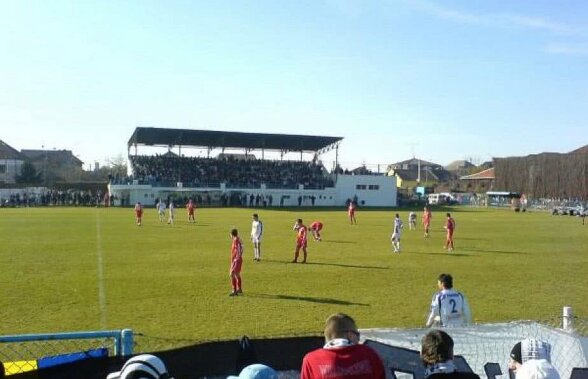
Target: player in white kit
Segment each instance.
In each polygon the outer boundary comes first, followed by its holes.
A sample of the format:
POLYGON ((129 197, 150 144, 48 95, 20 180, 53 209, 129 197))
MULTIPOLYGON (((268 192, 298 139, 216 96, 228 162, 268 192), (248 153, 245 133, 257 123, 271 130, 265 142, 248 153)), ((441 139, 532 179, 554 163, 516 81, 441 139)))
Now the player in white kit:
POLYGON ((174 224, 175 211, 175 207, 173 201, 170 200, 169 203, 168 209, 169 215, 168 224, 174 224))
POLYGON ((261 242, 263 231, 263 223, 259 219, 258 214, 253 214, 253 218, 251 232, 251 239, 253 243, 254 247, 254 261, 260 261, 261 253, 261 242))
POLYGON ((431 304, 431 310, 426 323, 426 327, 430 327, 434 325, 444 327, 462 327, 472 324, 472 317, 469 305, 465 296, 459 292, 453 290, 453 277, 449 274, 440 274, 438 281, 438 287, 440 291, 434 294, 431 304))
POLYGON ((160 199, 157 205, 157 208, 160 222, 164 222, 165 218, 165 212, 166 206, 165 202, 161 199, 160 199))
POLYGON ((394 221, 393 232, 391 238, 391 240, 394 250, 395 253, 400 253, 400 241, 403 225, 398 213, 397 215, 396 213, 394 221))

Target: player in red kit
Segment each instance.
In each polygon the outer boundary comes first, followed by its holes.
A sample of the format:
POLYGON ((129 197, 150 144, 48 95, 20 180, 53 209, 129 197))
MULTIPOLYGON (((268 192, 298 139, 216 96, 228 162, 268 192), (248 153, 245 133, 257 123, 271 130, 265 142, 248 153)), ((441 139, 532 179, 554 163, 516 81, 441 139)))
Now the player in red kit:
POLYGON ((426 207, 424 207, 423 215, 422 217, 424 229, 424 237, 428 238, 429 236, 429 231, 432 215, 430 208, 426 207))
POLYGON ((297 230, 296 245, 295 255, 294 259, 291 263, 297 263, 298 258, 300 249, 302 249, 304 256, 302 263, 306 263, 307 255, 307 227, 303 223, 302 219, 298 219, 294 226, 293 230, 297 230))
POLYGON ((449 251, 453 251, 454 247, 453 234, 454 234, 455 226, 455 220, 451 217, 450 213, 446 213, 447 218, 445 228, 447 232, 446 238, 446 242, 444 247, 449 251))
POLYGON ((321 241, 322 239, 320 233, 321 229, 322 231, 323 226, 322 222, 318 221, 315 221, 310 224, 310 230, 313 236, 315 241, 321 241))
POLYGON ((230 234, 232 239, 231 252, 231 263, 229 272, 231 279, 232 287, 232 291, 229 296, 235 296, 243 293, 241 285, 242 285, 241 276, 241 271, 243 259, 242 260, 243 250, 243 245, 241 240, 238 235, 238 229, 232 229, 230 234))
POLYGON ((356 224, 355 212, 356 210, 356 204, 354 201, 350 201, 348 208, 348 216, 351 224, 356 224))
POLYGON ((137 202, 134 208, 134 209, 136 216, 136 222, 138 226, 141 226, 142 222, 143 208, 141 203, 139 202, 137 202))
POLYGON ((188 214, 188 219, 189 223, 192 222, 196 223, 195 222, 194 212, 196 206, 193 200, 191 199, 190 198, 186 206, 186 207, 188 214))

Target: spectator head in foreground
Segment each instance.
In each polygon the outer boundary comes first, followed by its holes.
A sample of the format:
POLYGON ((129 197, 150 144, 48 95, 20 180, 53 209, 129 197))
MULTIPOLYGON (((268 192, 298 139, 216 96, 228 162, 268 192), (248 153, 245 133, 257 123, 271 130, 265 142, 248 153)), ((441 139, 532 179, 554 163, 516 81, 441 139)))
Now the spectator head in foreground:
POLYGON ((238 376, 230 376, 226 379, 278 379, 278 374, 275 370, 270 367, 263 364, 255 363, 257 364, 252 364, 243 368, 238 376))
POLYGON ((337 313, 332 315, 326 320, 324 334, 326 342, 328 342, 337 339, 347 339, 351 344, 355 344, 359 343, 360 334, 353 318, 343 313, 337 313))
POLYGON ((107 379, 173 379, 162 360, 154 355, 146 354, 142 354, 129 359, 122 367, 121 371, 108 374, 107 379))
POLYGON ((541 379, 542 378, 560 378, 557 372, 551 364, 551 345, 547 342, 531 338, 527 338, 514 345, 511 351, 508 368, 515 373, 517 378, 541 379))
POLYGON ((469 379, 480 378, 475 373, 467 372, 458 372, 453 360, 454 356, 454 343, 452 338, 445 332, 441 330, 432 330, 425 335, 422 340, 421 353, 421 359, 425 368, 425 378, 456 378, 469 379))
POLYGON ((359 343, 360 335, 355 322, 350 316, 342 313, 337 313, 332 315, 326 320, 324 334, 326 343, 323 347, 312 351, 306 354, 303 360, 300 379, 332 379, 348 377, 356 379, 385 379, 386 375, 383 363, 377 352, 370 347, 359 343))

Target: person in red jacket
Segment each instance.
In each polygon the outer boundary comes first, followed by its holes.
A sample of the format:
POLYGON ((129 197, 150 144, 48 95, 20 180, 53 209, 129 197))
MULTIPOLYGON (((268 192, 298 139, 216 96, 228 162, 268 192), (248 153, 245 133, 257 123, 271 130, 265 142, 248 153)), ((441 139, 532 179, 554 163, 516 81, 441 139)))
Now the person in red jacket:
POLYGON ((385 373, 384 366, 381 359, 376 352, 368 346, 359 343, 360 335, 355 322, 350 316, 340 313, 331 315, 327 320, 324 333, 326 342, 324 347, 306 354, 303 360, 301 372, 301 379, 322 379, 326 378, 333 379, 385 379, 385 373))

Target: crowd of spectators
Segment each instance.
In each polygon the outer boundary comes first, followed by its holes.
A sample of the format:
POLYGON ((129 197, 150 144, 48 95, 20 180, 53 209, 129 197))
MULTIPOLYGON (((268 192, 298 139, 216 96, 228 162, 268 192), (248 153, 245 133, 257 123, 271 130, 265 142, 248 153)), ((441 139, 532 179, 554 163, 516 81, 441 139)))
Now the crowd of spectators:
POLYGON ((223 183, 229 188, 259 188, 261 184, 265 184, 268 188, 296 188, 300 183, 307 188, 315 189, 333 186, 333 180, 329 178, 323 166, 315 161, 285 161, 250 159, 239 159, 232 157, 214 158, 181 157, 156 155, 157 156, 131 156, 130 161, 134 175, 133 179, 138 180, 139 184, 150 184, 156 186, 167 186, 182 182, 185 187, 216 187, 223 183))
POLYGON ((19 192, 2 197, 0 197, 0 206, 7 207, 45 206, 107 206, 112 205, 114 198, 108 195, 107 193, 100 190, 78 190, 74 189, 60 190, 53 189, 40 192, 19 192))

